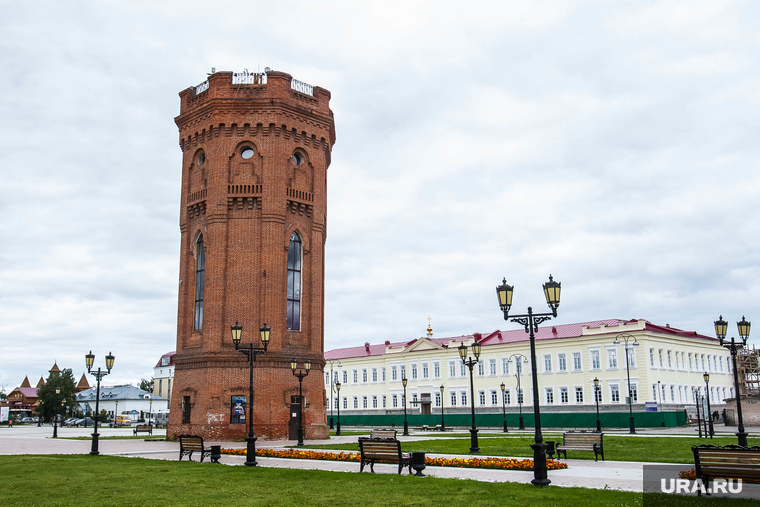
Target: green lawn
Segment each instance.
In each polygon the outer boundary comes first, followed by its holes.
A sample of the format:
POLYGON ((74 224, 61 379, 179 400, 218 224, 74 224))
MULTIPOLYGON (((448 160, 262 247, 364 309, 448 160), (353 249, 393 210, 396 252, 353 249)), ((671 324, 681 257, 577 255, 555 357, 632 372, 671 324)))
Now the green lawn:
MULTIPOLYGON (((694 437, 654 437, 604 436, 605 459, 612 461, 630 461, 676 463, 693 463, 693 454, 691 450, 692 445, 706 444, 721 445, 736 444, 736 437, 718 437, 711 439, 701 439, 694 437)), ((532 457, 533 451, 529 446, 533 441, 533 436, 510 436, 495 438, 483 438, 479 440, 480 454, 484 456, 532 457)), ((423 452, 441 454, 469 454, 470 437, 461 437, 409 442, 404 442, 401 449, 405 452, 423 452)), ((349 444, 331 444, 307 446, 312 449, 358 450, 358 443, 349 444)), ((594 459, 594 453, 590 451, 568 451, 568 458, 581 459, 594 459)), ((749 445, 760 445, 760 438, 748 438, 749 445)), ((545 440, 555 439, 550 435, 545 435, 545 440)), ((561 441, 561 436, 557 434, 556 441, 561 441)))
MULTIPOLYGON (((585 507, 602 506, 642 506, 643 495, 636 493, 554 487, 538 489, 528 484, 479 482, 468 480, 428 478, 422 479, 409 475, 326 472, 216 465, 209 463, 166 461, 104 456, 93 457, 86 455, 22 455, 18 456, 0 456, 0 475, 3 479, 3 486, 0 490, 0 506, 40 506, 63 505, 92 506, 117 505, 143 506, 166 505, 204 505, 321 506, 414 506, 469 505, 482 506, 513 505, 567 506, 581 504, 585 507)), ((664 505, 715 505, 736 507, 758 503, 729 499, 715 499, 658 495, 654 497, 647 496, 647 505, 654 505, 648 500, 665 499, 664 505)))

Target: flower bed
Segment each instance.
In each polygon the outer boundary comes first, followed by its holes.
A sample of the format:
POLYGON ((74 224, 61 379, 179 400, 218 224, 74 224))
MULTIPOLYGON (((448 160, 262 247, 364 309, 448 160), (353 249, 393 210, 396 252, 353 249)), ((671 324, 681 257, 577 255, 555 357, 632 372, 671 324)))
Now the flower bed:
MULTIPOLYGON (((453 467, 464 468, 479 468, 509 470, 519 470, 528 471, 533 470, 533 459, 516 459, 491 457, 487 458, 436 458, 426 457, 425 464, 431 466, 453 467)), ((282 458, 358 462, 360 461, 360 454, 349 452, 323 452, 319 451, 290 449, 284 450, 262 449, 256 449, 256 456, 282 458)), ((547 470, 567 469, 567 464, 547 458, 547 470)), ((237 455, 246 455, 246 449, 228 449, 224 448, 220 451, 224 454, 237 455)))

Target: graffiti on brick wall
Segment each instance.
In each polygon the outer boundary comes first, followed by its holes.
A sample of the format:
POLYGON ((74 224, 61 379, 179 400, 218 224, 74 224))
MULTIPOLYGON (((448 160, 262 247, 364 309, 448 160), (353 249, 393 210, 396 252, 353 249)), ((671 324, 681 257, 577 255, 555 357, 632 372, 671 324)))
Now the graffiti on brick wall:
POLYGON ((221 424, 224 422, 225 414, 223 413, 215 413, 207 412, 206 416, 207 418, 207 424, 211 425, 214 424, 221 424))

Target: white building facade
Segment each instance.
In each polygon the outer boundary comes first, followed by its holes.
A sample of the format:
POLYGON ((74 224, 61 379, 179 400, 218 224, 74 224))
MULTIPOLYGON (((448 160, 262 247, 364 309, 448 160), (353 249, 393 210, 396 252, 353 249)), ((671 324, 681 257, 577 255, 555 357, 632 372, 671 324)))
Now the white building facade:
MULTIPOLYGON (((611 319, 584 323, 545 325, 536 332, 536 347, 539 394, 542 411, 586 411, 595 409, 594 378, 599 380, 599 405, 602 410, 627 411, 628 382, 624 338, 628 336, 631 395, 634 411, 644 411, 644 402, 657 402, 659 410, 683 410, 686 405, 694 405, 696 395, 709 395, 713 410, 722 408, 724 399, 734 397, 730 355, 714 338, 667 326, 658 326, 647 321, 611 319), (709 391, 705 385, 703 373, 709 373, 709 391)), ((403 378, 407 378, 407 410, 411 413, 439 413, 442 407, 446 413, 469 412, 473 401, 477 412, 517 411, 521 400, 524 409, 533 405, 529 336, 522 327, 514 330, 447 338, 424 337, 408 341, 331 350, 325 353, 325 359, 339 361, 341 366, 334 371, 335 381, 342 383, 339 397, 334 391, 330 397, 330 374, 326 371, 324 381, 329 404, 337 410, 339 402, 341 414, 396 413, 403 409, 403 378), (480 342, 482 351, 474 370, 474 401, 470 387, 470 372, 459 357, 458 348, 463 342, 468 348, 468 356, 473 357, 471 344, 480 342), (505 385, 503 402, 500 386, 505 385)))
MULTIPOLYGON (((134 421, 147 419, 149 413, 168 412, 168 400, 162 397, 130 385, 120 386, 101 386, 99 404, 99 410, 105 410, 111 418, 115 415, 127 415, 134 421)), ((84 413, 89 416, 94 415, 96 408, 96 388, 91 388, 76 394, 77 402, 84 413)))
POLYGON ((155 365, 153 379, 154 383, 153 388, 153 393, 157 395, 171 400, 172 387, 175 367, 174 362, 175 351, 171 351, 163 355, 155 365))

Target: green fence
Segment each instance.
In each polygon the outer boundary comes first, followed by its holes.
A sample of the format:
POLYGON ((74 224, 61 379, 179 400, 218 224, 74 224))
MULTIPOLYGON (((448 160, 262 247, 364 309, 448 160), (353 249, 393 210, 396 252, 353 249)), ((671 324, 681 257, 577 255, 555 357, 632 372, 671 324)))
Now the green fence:
MULTIPOLYGON (((596 412, 564 412, 560 413, 549 412, 541 414, 541 428, 596 428, 596 412)), ((682 411, 673 412, 633 412, 635 427, 673 427, 686 425, 686 414, 682 411)), ((340 422, 342 426, 392 427, 403 427, 404 419, 403 414, 375 415, 341 415, 340 422)), ((629 416, 628 412, 600 413, 601 428, 629 428, 629 416)), ((435 426, 441 424, 441 415, 429 414, 431 415, 409 414, 407 418, 410 426, 435 426)), ((476 414, 475 418, 477 427, 502 427, 504 415, 495 413, 483 414, 476 414)), ((471 413, 445 414, 445 426, 471 427, 471 413)), ((508 427, 519 427, 519 414, 506 414, 508 427)), ((523 416, 525 427, 534 427, 534 416, 532 412, 525 412, 523 416)))

